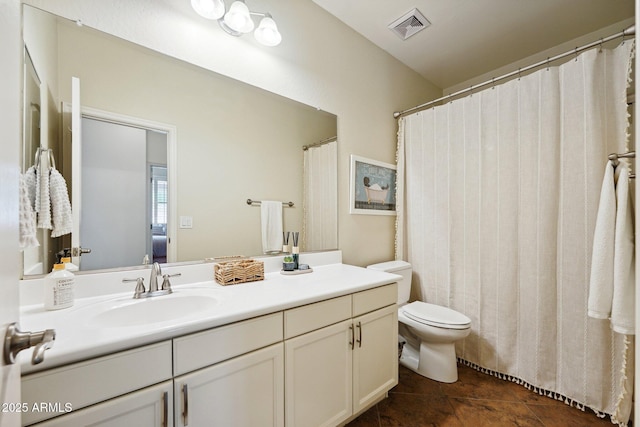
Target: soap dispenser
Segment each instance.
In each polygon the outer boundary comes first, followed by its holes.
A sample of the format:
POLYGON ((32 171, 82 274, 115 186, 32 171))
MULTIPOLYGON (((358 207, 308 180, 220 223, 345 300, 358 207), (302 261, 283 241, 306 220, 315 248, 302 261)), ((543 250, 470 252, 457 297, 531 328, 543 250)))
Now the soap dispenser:
POLYGON ((44 278, 44 308, 47 310, 56 310, 71 307, 74 303, 74 295, 75 279, 73 273, 65 269, 65 263, 55 263, 51 273, 44 278))

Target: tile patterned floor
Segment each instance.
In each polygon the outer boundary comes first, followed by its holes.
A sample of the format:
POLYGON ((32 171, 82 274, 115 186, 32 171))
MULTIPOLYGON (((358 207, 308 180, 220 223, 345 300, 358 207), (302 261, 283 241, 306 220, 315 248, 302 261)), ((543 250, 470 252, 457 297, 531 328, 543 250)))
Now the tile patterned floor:
POLYGON ((582 411, 550 398, 538 395, 517 384, 499 379, 464 366, 459 366, 459 381, 453 384, 439 383, 425 378, 405 368, 400 366, 398 386, 391 390, 388 397, 347 425, 347 427, 421 427, 426 426, 449 427, 515 426, 524 427, 570 427, 613 426, 608 417, 600 419, 590 410, 582 411))

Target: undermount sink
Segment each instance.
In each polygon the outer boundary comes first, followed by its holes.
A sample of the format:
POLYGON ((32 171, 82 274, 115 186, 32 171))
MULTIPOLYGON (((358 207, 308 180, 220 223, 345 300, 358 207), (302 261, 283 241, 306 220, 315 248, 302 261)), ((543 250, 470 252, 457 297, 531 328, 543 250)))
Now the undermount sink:
POLYGON ((90 305, 78 310, 85 313, 83 317, 85 325, 92 328, 129 327, 142 326, 148 324, 154 324, 188 318, 197 316, 214 308, 219 302, 219 297, 200 292, 178 291, 171 294, 141 299, 121 298, 90 305))

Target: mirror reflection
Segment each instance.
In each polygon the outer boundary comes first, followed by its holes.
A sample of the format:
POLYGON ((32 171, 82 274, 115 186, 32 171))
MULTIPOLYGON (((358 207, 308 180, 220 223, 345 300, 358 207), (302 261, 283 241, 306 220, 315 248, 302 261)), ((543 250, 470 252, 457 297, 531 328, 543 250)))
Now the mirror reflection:
MULTIPOLYGON (((46 230, 39 231, 40 247, 24 250, 24 275, 48 273, 57 253, 66 248, 90 248, 92 252, 73 259, 84 270, 131 266, 164 259, 168 262, 200 261, 206 258, 235 255, 255 256, 263 253, 260 205, 247 205, 246 199, 294 202, 294 207, 283 207, 283 230, 301 232, 302 250, 324 250, 337 248, 336 116, 203 69, 131 43, 24 5, 24 43, 37 79, 30 83, 41 105, 39 139, 26 133, 26 126, 33 127, 25 102, 25 132, 23 170, 31 165, 28 153, 38 147, 51 148, 58 168, 65 177, 71 195, 74 214, 74 233, 53 239, 46 230), (104 129, 116 126, 133 127, 143 142, 134 142, 104 129), (72 120, 73 98, 72 77, 78 77, 80 124, 76 128, 72 120), (74 156, 72 140, 80 135, 81 156, 74 156), (93 172, 79 171, 78 158, 83 167, 93 166, 93 172), (164 146, 154 145, 157 139, 164 140, 164 146), (82 130, 73 135, 71 128, 82 130)), ((30 77, 25 72, 25 89, 30 77)))

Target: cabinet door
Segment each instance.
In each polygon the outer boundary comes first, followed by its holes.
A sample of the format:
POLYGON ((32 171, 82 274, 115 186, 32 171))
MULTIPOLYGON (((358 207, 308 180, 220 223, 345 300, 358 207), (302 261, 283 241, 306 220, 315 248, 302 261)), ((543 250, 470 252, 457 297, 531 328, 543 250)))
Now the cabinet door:
POLYGON ((351 319, 337 324, 285 341, 286 421, 286 426, 305 427, 334 426, 345 420, 352 414, 352 390, 351 386, 352 370, 352 351, 353 327, 351 319))
POLYGON ((354 401, 352 410, 356 413, 368 406, 381 397, 390 389, 398 383, 398 330, 397 305, 390 306, 359 317, 354 319, 356 344, 353 354, 353 391, 354 401))
POLYGON ((284 414, 283 365, 283 343, 279 343, 176 378, 174 383, 176 422, 177 426, 266 427, 271 426, 280 427, 284 426, 284 414))
POLYGON ((74 412, 37 424, 38 427, 74 427, 78 426, 117 427, 127 426, 146 427, 173 427, 173 403, 172 399, 173 393, 173 381, 167 381, 144 389, 74 412))

